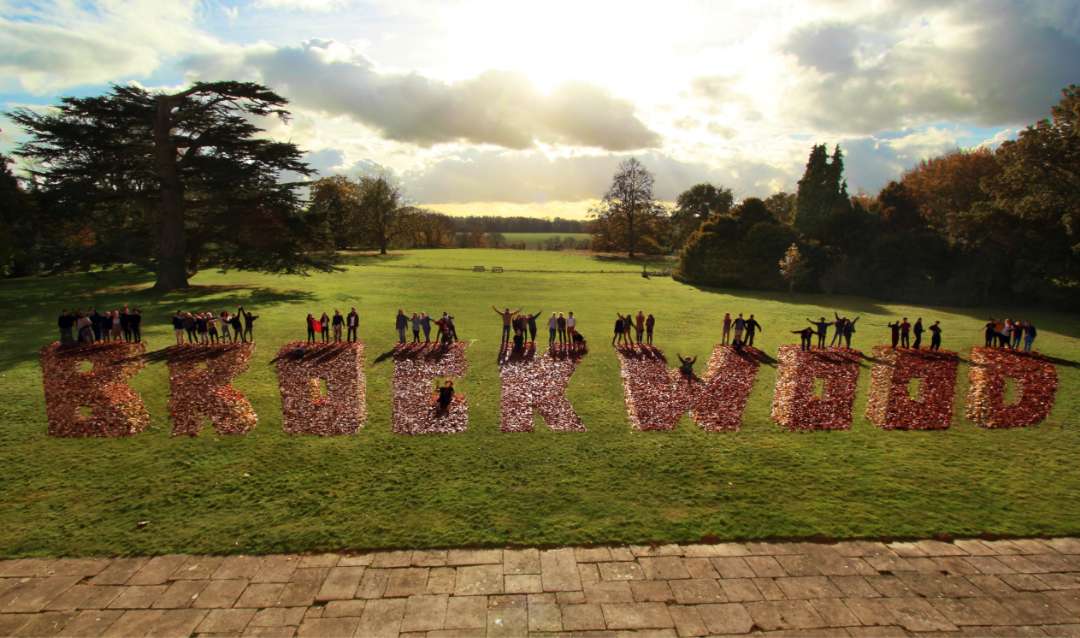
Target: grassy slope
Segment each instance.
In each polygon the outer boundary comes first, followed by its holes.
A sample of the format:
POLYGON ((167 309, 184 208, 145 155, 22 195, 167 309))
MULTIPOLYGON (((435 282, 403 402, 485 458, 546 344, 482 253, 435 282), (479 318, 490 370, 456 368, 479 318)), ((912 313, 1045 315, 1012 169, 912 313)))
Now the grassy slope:
MULTIPOLYGON (((449 250, 376 258, 357 256, 347 272, 309 277, 203 273, 192 290, 162 297, 145 290, 149 278, 131 274, 81 275, 0 283, 0 384, 8 392, 0 411, 0 555, 271 551, 387 547, 784 537, 924 536, 934 534, 1074 534, 1080 532, 1080 474, 1074 468, 1080 449, 1080 368, 1061 366, 1058 400, 1051 418, 1038 428, 988 432, 962 419, 967 370, 961 366, 953 429, 932 433, 880 431, 863 418, 870 369, 862 370, 854 428, 848 432, 792 434, 768 419, 776 369, 762 366, 740 434, 705 434, 687 420, 672 433, 635 433, 628 429, 616 359, 606 346, 614 311, 649 310, 658 316, 658 346, 707 359, 724 311, 755 312, 765 328, 760 345, 772 355, 807 318, 836 310, 862 316, 855 344, 868 351, 887 331, 871 327, 901 313, 944 322, 946 345, 963 353, 980 338, 981 317, 1004 310, 919 309, 850 298, 703 291, 665 279, 641 279, 636 264, 559 253, 449 250), (152 349, 171 343, 166 317, 177 307, 232 308, 242 302, 259 313, 257 358, 235 384, 250 397, 260 417, 259 427, 247 437, 170 438, 166 414, 167 374, 163 364, 150 364, 134 381, 153 415, 151 431, 126 440, 64 440, 47 438, 36 349, 54 337, 54 315, 60 305, 111 305, 129 301, 143 307, 152 349), (357 436, 331 439, 287 436, 281 432, 278 395, 270 358, 285 340, 302 339, 304 314, 354 305, 361 311, 361 336, 366 342, 369 421, 357 436), (558 435, 541 426, 531 435, 498 432, 497 320, 490 303, 532 311, 573 310, 594 347, 570 383, 569 396, 590 432, 558 435), (469 374, 457 385, 470 400, 470 429, 459 436, 409 438, 389 432, 392 361, 372 362, 393 344, 392 315, 397 308, 455 313, 461 337, 471 340, 469 374), (540 272, 472 273, 466 269, 479 263, 540 272)), ((1053 356, 1080 361, 1080 321, 1065 315, 1031 312, 1040 327, 1039 347, 1053 356)))

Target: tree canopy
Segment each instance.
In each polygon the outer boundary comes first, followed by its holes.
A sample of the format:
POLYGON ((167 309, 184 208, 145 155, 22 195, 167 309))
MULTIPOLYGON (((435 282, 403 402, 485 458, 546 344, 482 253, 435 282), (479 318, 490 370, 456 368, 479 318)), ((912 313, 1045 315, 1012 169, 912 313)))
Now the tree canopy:
POLYGON ((620 163, 609 188, 599 205, 591 211, 594 220, 594 247, 601 250, 626 251, 631 259, 637 252, 654 253, 661 252, 668 226, 667 210, 653 197, 654 176, 636 159, 631 158, 620 163))

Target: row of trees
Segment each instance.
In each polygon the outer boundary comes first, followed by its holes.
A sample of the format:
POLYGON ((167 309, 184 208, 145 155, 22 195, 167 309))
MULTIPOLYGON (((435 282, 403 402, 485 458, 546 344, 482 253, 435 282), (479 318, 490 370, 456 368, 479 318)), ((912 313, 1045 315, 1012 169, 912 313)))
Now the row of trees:
POLYGON ((580 220, 575 220, 556 217, 552 219, 517 216, 470 216, 453 216, 455 229, 460 232, 471 232, 478 231, 486 233, 559 233, 572 234, 588 232, 587 222, 580 220))
MULTIPOLYGON (((825 146, 813 146, 796 194, 778 194, 764 201, 752 197, 727 210, 720 206, 685 240, 676 276, 688 282, 719 286, 854 293, 891 299, 973 304, 1005 301, 1038 302, 1071 308, 1080 307, 1080 87, 1069 86, 1047 120, 1039 121, 996 149, 959 150, 924 161, 884 187, 876 197, 847 195, 842 154, 838 146, 830 156, 825 146)), ((699 202, 702 194, 724 190, 700 184, 683 194, 679 200, 699 202)), ((671 221, 687 212, 677 209, 671 221)))

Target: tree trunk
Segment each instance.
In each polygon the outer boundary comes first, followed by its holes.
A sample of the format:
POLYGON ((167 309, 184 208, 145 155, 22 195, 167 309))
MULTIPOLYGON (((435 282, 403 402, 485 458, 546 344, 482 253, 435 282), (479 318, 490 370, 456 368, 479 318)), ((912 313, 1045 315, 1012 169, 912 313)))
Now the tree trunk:
POLYGON ((187 272, 186 238, 184 220, 184 194, 177 167, 177 151, 171 137, 171 112, 173 101, 170 96, 157 96, 157 113, 154 125, 154 143, 160 192, 159 199, 159 238, 155 290, 167 291, 188 287, 187 272))
POLYGON ((630 202, 628 210, 628 221, 627 225, 628 231, 628 258, 633 259, 634 255, 635 241, 636 237, 634 227, 634 203, 630 202))

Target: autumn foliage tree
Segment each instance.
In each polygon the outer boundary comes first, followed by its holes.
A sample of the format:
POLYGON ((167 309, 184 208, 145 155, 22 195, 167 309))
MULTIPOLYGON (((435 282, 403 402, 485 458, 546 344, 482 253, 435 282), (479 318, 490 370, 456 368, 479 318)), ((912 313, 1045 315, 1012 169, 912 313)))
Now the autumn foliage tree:
POLYGON ((668 220, 665 208, 653 196, 654 177, 636 158, 630 158, 620 164, 606 193, 600 204, 591 211, 593 218, 594 247, 604 250, 626 251, 632 259, 637 252, 655 253, 661 250, 668 220))
POLYGON ((46 200, 67 218, 80 220, 89 248, 106 247, 91 254, 97 263, 137 263, 156 273, 155 289, 163 291, 186 287, 190 276, 206 265, 292 273, 330 266, 315 225, 302 212, 296 184, 281 181, 283 174, 305 176, 311 173, 294 144, 262 138, 255 122, 264 117, 288 118, 287 100, 256 83, 227 81, 195 84, 176 93, 152 92, 137 86, 114 86, 105 96, 65 97, 55 109, 39 112, 20 108, 7 115, 31 136, 15 153, 34 162, 33 174, 46 200))

